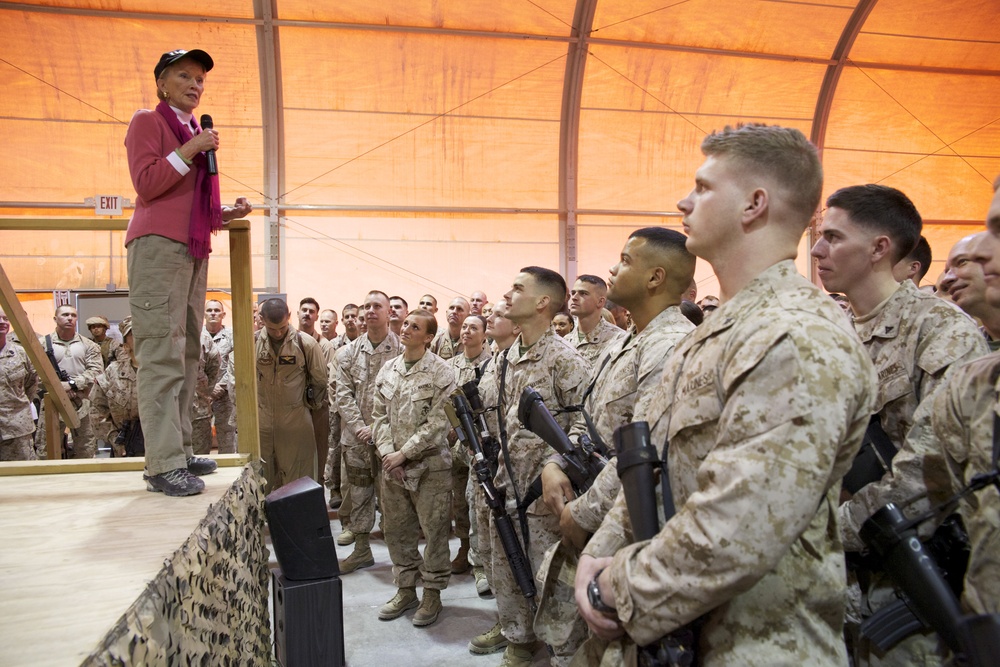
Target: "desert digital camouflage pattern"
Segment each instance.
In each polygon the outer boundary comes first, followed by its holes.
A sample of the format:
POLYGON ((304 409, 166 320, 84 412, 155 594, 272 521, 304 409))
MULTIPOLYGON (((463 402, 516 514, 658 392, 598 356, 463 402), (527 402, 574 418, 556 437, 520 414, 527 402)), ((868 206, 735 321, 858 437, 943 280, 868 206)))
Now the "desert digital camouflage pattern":
POLYGON ((677 512, 653 540, 631 544, 627 514, 622 497, 583 552, 592 556, 615 555, 610 571, 615 606, 631 641, 643 646, 703 616, 698 659, 704 665, 847 664, 841 629, 844 615, 844 559, 838 535, 836 512, 841 479, 858 449, 875 400, 874 368, 837 305, 796 272, 790 259, 766 269, 679 345, 665 367, 663 384, 636 417, 654 423, 653 442, 663 443, 669 435, 669 470, 677 512))

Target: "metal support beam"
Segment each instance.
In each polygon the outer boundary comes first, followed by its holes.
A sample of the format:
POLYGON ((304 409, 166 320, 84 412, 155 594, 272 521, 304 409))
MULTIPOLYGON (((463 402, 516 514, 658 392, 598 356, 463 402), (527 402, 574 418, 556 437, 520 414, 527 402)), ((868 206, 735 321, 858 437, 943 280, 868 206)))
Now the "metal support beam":
POLYGON ((264 147, 263 163, 264 171, 265 214, 267 219, 267 233, 265 259, 265 291, 279 293, 284 282, 283 233, 278 206, 282 202, 281 193, 285 192, 284 141, 282 103, 282 89, 278 27, 274 25, 277 8, 277 0, 254 0, 254 16, 263 22, 256 27, 260 77, 264 147))
MULTIPOLYGON (((818 96, 813 119, 810 139, 818 149, 821 161, 823 157, 827 127, 832 104, 843 68, 847 65, 850 52, 866 20, 876 4, 878 0, 861 0, 846 24, 833 53, 832 63, 827 68, 818 96)), ((811 224, 808 230, 808 242, 810 249, 817 241, 815 225, 811 224)), ((810 261, 810 280, 820 286, 819 278, 814 264, 810 261)))
POLYGON ((582 93, 589 39, 592 30, 597 0, 578 0, 574 16, 571 34, 573 40, 569 43, 564 81, 560 128, 559 199, 558 206, 560 210, 559 219, 560 271, 570 285, 577 277, 578 247, 577 231, 579 126, 582 102, 582 93))

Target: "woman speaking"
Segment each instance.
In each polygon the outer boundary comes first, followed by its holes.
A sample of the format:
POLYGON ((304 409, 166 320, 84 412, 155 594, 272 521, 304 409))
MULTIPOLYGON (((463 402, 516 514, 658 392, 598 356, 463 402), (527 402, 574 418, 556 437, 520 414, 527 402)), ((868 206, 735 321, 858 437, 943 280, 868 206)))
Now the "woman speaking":
POLYGON ((207 73, 215 66, 211 56, 202 50, 176 50, 163 54, 154 68, 159 103, 155 110, 140 110, 132 117, 125 140, 131 178, 138 196, 126 236, 129 289, 135 351, 138 362, 138 408, 145 438, 147 490, 183 497, 201 492, 205 484, 197 477, 215 471, 215 461, 193 456, 191 441, 191 407, 197 378, 211 236, 227 221, 247 215, 253 208, 245 198, 238 198, 233 207, 221 206, 217 174, 210 173, 206 152, 219 149, 219 133, 213 129, 200 129, 193 115, 203 93, 207 73))

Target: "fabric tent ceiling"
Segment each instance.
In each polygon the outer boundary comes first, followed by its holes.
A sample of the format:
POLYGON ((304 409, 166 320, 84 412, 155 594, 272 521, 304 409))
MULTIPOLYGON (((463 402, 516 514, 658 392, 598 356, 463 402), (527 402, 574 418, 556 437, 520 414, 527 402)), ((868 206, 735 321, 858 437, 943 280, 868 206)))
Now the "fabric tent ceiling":
MULTIPOLYGON (((122 141, 133 110, 156 105, 152 66, 162 51, 202 47, 216 57, 199 113, 211 113, 224 139, 219 155, 224 198, 246 195, 254 202, 255 285, 338 307, 376 287, 414 302, 426 291, 444 298, 478 289, 499 297, 520 265, 537 264, 604 276, 630 230, 650 224, 679 225, 675 205, 690 189, 703 135, 727 124, 751 121, 797 126, 822 148, 827 193, 844 185, 877 181, 907 191, 923 215, 936 260, 927 280, 934 280, 953 241, 981 229, 993 179, 1000 171, 1000 4, 993 0, 818 0, 509 0, 337 0, 223 0, 205 4, 192 16, 177 4, 149 0, 30 0, 0 4, 5 40, 0 46, 0 126, 7 150, 0 171, 0 216, 86 216, 85 198, 104 193, 133 198, 122 141)), ((1 231, 5 267, 18 289, 90 289, 126 283, 120 233, 43 234, 1 231)), ((212 287, 228 286, 227 263, 216 261, 209 280, 212 287)), ((716 291, 710 268, 699 266, 702 294, 716 291)), ((806 238, 798 265, 809 274, 806 238)))

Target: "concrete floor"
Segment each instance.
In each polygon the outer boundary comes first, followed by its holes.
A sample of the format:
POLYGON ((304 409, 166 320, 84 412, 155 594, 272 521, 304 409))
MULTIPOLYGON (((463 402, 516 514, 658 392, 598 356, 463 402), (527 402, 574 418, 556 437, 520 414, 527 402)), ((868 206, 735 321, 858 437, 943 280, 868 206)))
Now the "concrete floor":
MULTIPOLYGON (((481 599, 476 592, 475 581, 471 571, 461 575, 453 575, 447 589, 442 592, 443 608, 438 620, 431 626, 416 628, 412 624, 413 609, 393 621, 380 621, 377 616, 377 610, 397 592, 392 580, 392 566, 384 540, 372 538, 371 545, 376 565, 342 576, 345 650, 348 667, 494 667, 500 664, 503 651, 484 656, 471 654, 467 648, 470 638, 491 628, 497 619, 496 601, 481 599)), ((543 647, 536 652, 534 666, 549 665, 548 657, 543 647)), ((337 546, 339 559, 346 558, 353 549, 352 545, 345 547, 337 546)), ((334 536, 339 535, 341 529, 339 520, 334 519, 331 524, 334 536)), ((459 539, 452 537, 450 554, 455 555, 459 547, 459 539)), ((272 552, 272 563, 276 565, 272 552)))

